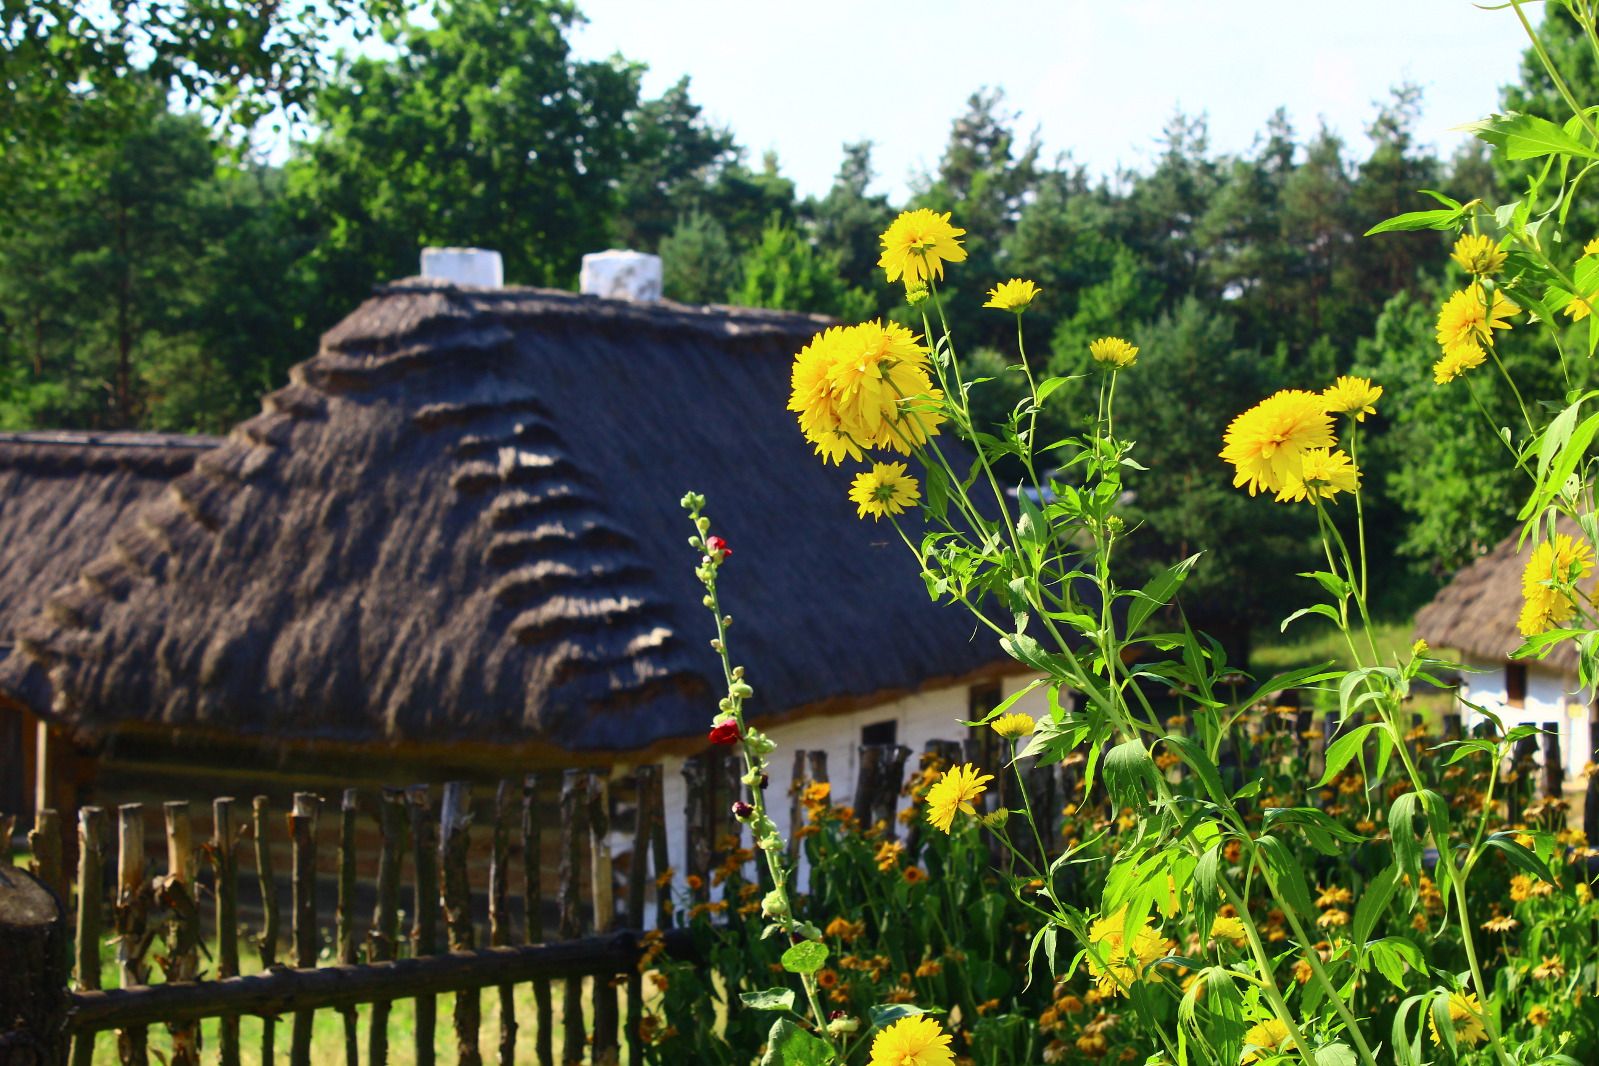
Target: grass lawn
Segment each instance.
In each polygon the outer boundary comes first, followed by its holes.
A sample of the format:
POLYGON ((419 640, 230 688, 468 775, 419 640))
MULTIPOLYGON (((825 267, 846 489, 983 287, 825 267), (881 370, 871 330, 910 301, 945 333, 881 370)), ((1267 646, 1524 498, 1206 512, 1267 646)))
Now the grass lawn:
MULTIPOLYGON (((1327 620, 1315 616, 1297 619, 1284 634, 1274 628, 1257 631, 1251 653, 1251 673, 1263 679, 1292 669, 1331 663, 1335 668, 1350 669, 1356 665, 1348 643, 1341 632, 1327 620)), ((1413 621, 1406 620, 1377 622, 1371 634, 1381 665, 1390 666, 1407 657, 1415 639, 1413 621)), ((1450 693, 1420 682, 1414 686, 1408 705, 1415 711, 1435 718, 1447 710, 1451 702, 1450 693)), ((1370 652, 1364 638, 1356 633, 1356 645, 1369 663, 1370 652)))

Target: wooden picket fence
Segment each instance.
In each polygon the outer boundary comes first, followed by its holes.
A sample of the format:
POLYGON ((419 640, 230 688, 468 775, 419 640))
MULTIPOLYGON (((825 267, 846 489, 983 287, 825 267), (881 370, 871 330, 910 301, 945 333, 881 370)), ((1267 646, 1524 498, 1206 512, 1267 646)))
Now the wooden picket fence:
MULTIPOLYGON (((677 958, 693 953, 686 931, 671 930, 669 892, 654 887, 668 865, 660 767, 644 766, 632 775, 631 854, 621 879, 613 868, 610 782, 591 770, 561 773, 558 807, 541 797, 544 774, 500 783, 487 807, 491 844, 487 883, 487 946, 478 945, 467 846, 474 805, 466 782, 445 784, 436 810, 431 787, 384 788, 368 812, 379 834, 372 917, 363 934, 357 925, 357 829, 363 796, 347 789, 337 810, 336 890, 331 965, 322 965, 317 870, 321 800, 312 793, 297 793, 284 825, 263 796, 246 808, 230 797, 214 800, 209 839, 199 843, 188 801, 164 803, 165 872, 154 876, 145 845, 147 813, 141 804, 78 811, 75 884, 69 884, 61 820, 54 811, 39 811, 29 840, 34 876, 0 863, 0 1063, 93 1062, 96 1034, 114 1030, 118 1062, 142 1066, 154 1055, 175 1066, 200 1062, 200 1020, 217 1018, 217 1062, 233 1066, 241 1061, 240 1017, 261 1017, 260 1062, 312 1063, 313 1014, 326 1008, 342 1013, 345 1063, 388 1061, 391 1003, 414 998, 414 1061, 433 1063, 438 995, 452 993, 457 1062, 480 1064, 481 989, 496 989, 499 1002, 498 1060, 515 1062, 519 1022, 513 995, 516 985, 532 984, 536 1057, 539 1064, 639 1061, 645 989, 638 963, 655 937, 677 958), (259 892, 257 933, 240 933, 240 860, 251 851, 259 892), (278 957, 284 921, 273 845, 284 843, 289 854, 288 960, 278 957), (402 867, 408 852, 412 869, 407 957, 401 958, 402 867), (213 975, 202 974, 202 906, 213 911, 213 975), (102 944, 114 947, 119 988, 102 990, 102 944), (514 930, 512 851, 521 852, 521 929, 514 930), (240 976, 241 940, 258 952, 261 972, 240 976), (546 871, 548 833, 560 844, 554 885, 546 871), (152 1049, 148 1029, 165 1025, 171 1047, 152 1049), (641 934, 651 893, 657 933, 641 934), (279 1047, 278 1018, 288 1017, 287 1049, 279 1047), (544 914, 551 902, 557 915, 551 941, 544 914), (55 901, 76 899, 72 922, 55 901), (357 1013, 368 1013, 363 1049, 357 1013)), ((11 818, 3 818, 0 840, 10 841, 11 818)))

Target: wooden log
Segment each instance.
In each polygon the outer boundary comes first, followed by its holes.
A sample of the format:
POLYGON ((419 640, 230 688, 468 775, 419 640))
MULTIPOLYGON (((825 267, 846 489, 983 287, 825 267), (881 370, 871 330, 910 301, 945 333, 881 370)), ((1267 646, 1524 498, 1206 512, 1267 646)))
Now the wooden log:
MULTIPOLYGON (((591 891, 593 906, 593 933, 603 936, 612 930, 615 918, 613 857, 610 844, 611 818, 609 782, 603 774, 590 772, 588 786, 588 808, 591 891)), ((619 1057, 617 988, 606 977, 594 977, 592 990, 593 1012, 592 1060, 595 1066, 616 1066, 619 1057)))
MULTIPOLYGON (((148 970, 144 957, 148 945, 146 916, 149 896, 144 845, 143 808, 138 804, 126 804, 118 808, 118 839, 119 855, 117 901, 115 909, 120 988, 128 989, 148 984, 148 970)), ((146 1066, 148 1058, 146 1029, 143 1025, 119 1028, 117 1035, 119 1060, 125 1066, 146 1066)))
MULTIPOLYGON (((442 874, 443 917, 450 952, 472 951, 476 945, 471 910, 471 894, 467 866, 469 831, 471 820, 470 785, 458 781, 445 784, 441 806, 440 863, 442 874)), ((476 990, 464 990, 456 994, 453 1017, 458 1062, 463 1066, 481 1066, 482 1059, 479 1046, 480 996, 476 990)))
MULTIPOLYGON (((636 932, 629 930, 608 935, 548 944, 482 949, 352 967, 277 968, 265 972, 223 980, 70 994, 67 1028, 76 1034, 167 1020, 192 1022, 223 1012, 257 1015, 351 1007, 383 997, 405 998, 430 996, 500 984, 614 974, 636 965, 644 949, 636 932)), ((673 930, 666 934, 666 950, 676 958, 696 959, 691 930, 673 930)))
MULTIPOLYGON (((76 924, 74 940, 76 951, 76 989, 80 991, 101 989, 101 968, 100 951, 103 927, 104 882, 103 877, 103 861, 107 824, 104 808, 90 806, 79 809, 79 857, 76 924)), ((95 1039, 90 1036, 73 1041, 71 1053, 72 1066, 92 1066, 95 1039)))
POLYGON ((670 884, 671 864, 668 838, 665 820, 666 816, 664 797, 664 775, 660 766, 653 766, 651 775, 641 779, 651 790, 649 837, 653 865, 656 881, 656 929, 665 930, 671 926, 673 902, 671 898, 670 884))
MULTIPOLYGON (((560 802, 562 818, 558 897, 560 915, 558 931, 563 940, 577 939, 582 933, 580 888, 583 843, 588 834, 588 771, 568 770, 564 772, 560 802)), ((582 1006, 582 984, 580 976, 567 976, 563 990, 563 1028, 562 1061, 565 1066, 579 1066, 585 1056, 585 1029, 582 1006)))
MULTIPOLYGON (((358 808, 358 793, 354 788, 343 791, 340 813, 338 888, 335 922, 335 935, 338 964, 355 965, 358 961, 354 915, 354 900, 356 888, 356 835, 358 808)), ((342 1012, 346 1066, 359 1066, 358 1013, 353 1007, 342 1012)))
MULTIPOLYGON (((404 791, 397 788, 383 788, 379 808, 380 848, 377 885, 377 900, 368 943, 368 961, 374 963, 393 961, 395 957, 399 933, 399 904, 400 876, 406 841, 406 812, 404 791)), ((385 1066, 388 1052, 388 1026, 392 996, 373 1001, 370 1015, 368 1061, 370 1066, 385 1066)))
POLYGON ((909 747, 900 744, 884 745, 873 787, 874 792, 873 807, 874 819, 883 821, 885 825, 884 839, 892 841, 898 838, 898 804, 904 780, 905 764, 911 752, 909 747))
MULTIPOLYGON (((542 881, 542 822, 539 795, 540 775, 529 773, 523 779, 522 840, 524 884, 523 894, 525 939, 528 944, 542 943, 545 935, 542 881)), ((553 1037, 553 1011, 551 985, 547 979, 533 982, 536 1020, 535 1051, 540 1066, 554 1066, 553 1037)))
MULTIPOLYGON (((166 833, 167 875, 158 884, 157 901, 167 910, 166 949, 162 965, 165 981, 195 981, 199 971, 200 923, 196 877, 197 863, 189 805, 186 801, 168 801, 163 806, 166 833)), ((171 1041, 171 1063, 175 1066, 198 1066, 200 1059, 200 1030, 193 1022, 168 1024, 171 1041)))
MULTIPOLYGON (((660 768, 657 764, 637 767, 634 775, 636 792, 635 818, 628 873, 628 888, 626 900, 626 924, 633 930, 644 930, 649 873, 649 854, 655 797, 655 786, 660 777, 660 768)), ((627 974, 625 1024, 621 1042, 628 1049, 629 1064, 640 1061, 640 1034, 643 1018, 643 976, 636 968, 627 974)))
MULTIPOLYGON (((0 1027, 0 1065, 43 1066, 65 1062, 68 1051, 68 987, 71 977, 71 931, 61 899, 43 880, 8 865, 0 866, 0 1027)), ((92 1045, 92 1038, 79 1041, 92 1045)))
POLYGON ((884 750, 882 745, 859 745, 858 750, 858 764, 856 782, 851 801, 862 829, 870 829, 874 823, 878 773, 884 750))
MULTIPOLYGON (((233 813, 234 797, 220 797, 213 801, 213 831, 209 852, 214 874, 215 935, 217 944, 217 974, 220 979, 236 977, 239 971, 237 896, 237 857, 236 846, 238 835, 233 813)), ((240 1023, 238 1014, 225 1014, 219 1018, 219 1066, 240 1066, 240 1023)))
POLYGON ((63 855, 62 823, 58 811, 46 808, 36 811, 34 826, 27 839, 31 856, 30 870, 40 880, 66 905, 70 892, 63 855))
POLYGON ((1452 741, 1461 739, 1463 735, 1463 719, 1461 714, 1457 711, 1443 713, 1442 720, 1442 726, 1444 738, 1452 741))
POLYGON ((10 868, 13 864, 12 851, 16 822, 16 814, 0 812, 0 868, 10 868))
MULTIPOLYGON (((262 970, 269 970, 276 965, 280 926, 278 892, 271 859, 270 807, 267 796, 255 796, 252 805, 252 825, 254 853, 263 917, 262 929, 255 939, 262 970)), ((276 1015, 262 1015, 261 1060, 262 1064, 275 1062, 275 1049, 276 1015)))
MULTIPOLYGON (((438 871, 438 826, 433 814, 431 793, 428 786, 418 784, 407 789, 406 796, 411 821, 414 863, 413 925, 411 933, 413 956, 418 958, 435 954, 439 948, 437 932, 440 902, 438 871)), ((417 1066, 431 1066, 435 1061, 434 1037, 436 1028, 437 1006, 435 996, 425 995, 417 998, 415 1005, 414 1036, 414 1053, 417 1066)))
MULTIPOLYGON (((492 947, 509 947, 514 940, 509 909, 510 875, 509 852, 509 827, 516 808, 516 784, 509 780, 501 780, 496 789, 492 838, 489 895, 489 942, 492 947)), ((498 987, 500 1023, 499 1028, 499 1061, 502 1066, 514 1066, 517 1026, 513 985, 503 984, 498 987)))
MULTIPOLYGON (((292 851, 291 894, 292 906, 291 933, 295 949, 295 965, 302 968, 316 966, 318 953, 317 936, 315 830, 319 799, 314 793, 300 792, 295 794, 289 824, 292 851)), ((295 1011, 292 1021, 290 1066, 310 1066, 314 1013, 308 1010, 295 1011)))
POLYGON ((803 839, 795 832, 803 825, 804 815, 803 793, 807 783, 805 772, 806 750, 796 750, 788 792, 789 800, 789 837, 787 846, 789 867, 794 869, 799 860, 803 839))

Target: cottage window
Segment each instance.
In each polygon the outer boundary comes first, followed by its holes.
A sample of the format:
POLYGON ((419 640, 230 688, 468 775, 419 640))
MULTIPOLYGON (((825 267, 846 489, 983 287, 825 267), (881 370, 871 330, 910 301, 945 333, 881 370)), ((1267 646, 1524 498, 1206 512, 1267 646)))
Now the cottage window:
POLYGON ((1506 704, 1512 707, 1525 707, 1527 681, 1527 666, 1523 663, 1507 663, 1505 667, 1506 697, 1506 704))
POLYGON ((897 720, 888 720, 863 726, 861 732, 861 746, 892 745, 897 742, 897 720))

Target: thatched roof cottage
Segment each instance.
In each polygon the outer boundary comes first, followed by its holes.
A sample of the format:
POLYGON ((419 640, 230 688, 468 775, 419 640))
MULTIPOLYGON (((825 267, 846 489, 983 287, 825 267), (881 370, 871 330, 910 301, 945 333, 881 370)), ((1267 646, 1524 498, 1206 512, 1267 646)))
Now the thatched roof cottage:
MULTIPOLYGON (((1518 549, 1515 534, 1461 570, 1416 616, 1416 633, 1434 647, 1458 651, 1463 665, 1472 669, 1461 678, 1461 697, 1495 712, 1509 728, 1526 723, 1558 733, 1566 779, 1580 778, 1586 763, 1595 758, 1594 745, 1599 738, 1593 694, 1579 691, 1576 653, 1569 641, 1557 645, 1542 659, 1511 659, 1510 654, 1524 642, 1517 623, 1523 600, 1520 580, 1537 541, 1531 537, 1518 549)), ((1469 728, 1479 716, 1462 704, 1463 719, 1469 728)))
MULTIPOLYGON (((169 481, 191 468, 196 457, 219 443, 216 438, 142 433, 0 433, 0 661, 12 653, 21 624, 44 609, 49 593, 72 582, 112 544, 111 534, 128 516, 157 497, 169 481)), ((0 810, 17 811, 32 804, 43 723, 36 715, 0 712, 0 810)), ((70 765, 63 768, 69 779, 80 769, 70 765)))
POLYGON ((105 754, 101 763, 150 774, 281 771, 309 785, 406 774, 487 776, 541 766, 626 763, 699 750, 720 689, 680 496, 700 490, 734 551, 725 586, 737 657, 749 666, 763 720, 807 747, 834 748, 834 780, 849 781, 857 743, 959 736, 957 720, 1017 681, 1014 668, 961 612, 933 607, 897 536, 855 516, 844 472, 818 462, 784 410, 792 354, 819 325, 812 316, 610 300, 523 288, 468 288, 413 279, 386 287, 325 336, 319 352, 219 445, 200 447, 191 467, 81 537, 99 544, 31 584, 52 589, 39 611, 15 625, 15 649, 0 665, 0 693, 13 704, 61 723, 105 754))

